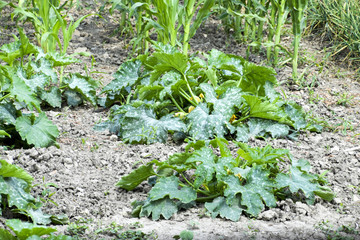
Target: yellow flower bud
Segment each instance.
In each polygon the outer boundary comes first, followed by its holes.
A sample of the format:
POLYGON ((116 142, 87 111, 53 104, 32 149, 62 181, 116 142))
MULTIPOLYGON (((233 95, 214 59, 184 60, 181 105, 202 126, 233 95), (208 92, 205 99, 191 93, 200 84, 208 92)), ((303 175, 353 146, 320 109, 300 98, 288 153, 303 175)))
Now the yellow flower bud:
POLYGON ((234 120, 235 121, 236 118, 238 118, 234 115, 233 114, 229 121, 231 124, 234 120))
POLYGON ((194 106, 190 106, 188 110, 189 113, 195 109, 195 107, 194 106))

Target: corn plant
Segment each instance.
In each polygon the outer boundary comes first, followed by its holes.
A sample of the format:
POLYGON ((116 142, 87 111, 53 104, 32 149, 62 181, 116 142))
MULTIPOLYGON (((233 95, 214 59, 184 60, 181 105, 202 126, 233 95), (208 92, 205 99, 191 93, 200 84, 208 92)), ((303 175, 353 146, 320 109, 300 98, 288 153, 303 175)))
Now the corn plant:
POLYGON ((63 4, 60 8, 60 0, 33 0, 32 3, 32 8, 26 6, 24 2, 19 2, 19 6, 16 6, 12 14, 12 20, 15 17, 19 17, 16 21, 30 21, 35 29, 37 41, 39 46, 41 46, 44 52, 52 52, 56 51, 57 43, 60 47, 61 43, 58 37, 60 28, 60 24, 54 11, 62 11, 64 6, 63 4))
POLYGON ((306 19, 304 15, 306 9, 308 5, 308 0, 290 0, 289 3, 291 10, 292 23, 294 39, 294 49, 292 59, 292 64, 293 70, 292 72, 293 80, 297 81, 297 75, 298 55, 299 47, 301 36, 306 24, 305 21, 306 19))
MULTIPOLYGON (((113 4, 112 9, 120 9, 121 5, 122 12, 128 14, 126 21, 130 20, 127 18, 135 17, 136 21, 135 26, 136 33, 131 42, 133 43, 133 50, 137 52, 147 52, 148 48, 148 42, 151 42, 148 35, 152 32, 155 32, 157 36, 157 41, 165 44, 169 44, 172 46, 181 46, 184 53, 187 53, 189 48, 189 39, 195 35, 196 31, 207 18, 210 14, 215 1, 216 0, 185 0, 182 5, 179 0, 159 0, 133 1, 125 2, 129 5, 124 5, 124 2, 120 3, 113 0, 112 3, 113 4), (183 29, 183 34, 178 33, 183 29)), ((121 20, 119 24, 125 24, 121 20)))

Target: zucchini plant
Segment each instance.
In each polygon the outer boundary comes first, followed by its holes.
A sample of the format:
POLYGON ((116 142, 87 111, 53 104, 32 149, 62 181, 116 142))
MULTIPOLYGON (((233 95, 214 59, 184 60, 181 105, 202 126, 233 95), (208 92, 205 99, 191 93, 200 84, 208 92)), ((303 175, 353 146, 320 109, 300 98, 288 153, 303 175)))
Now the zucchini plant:
POLYGON ((108 128, 112 133, 116 134, 126 142, 135 143, 141 143, 166 142, 169 131, 174 137, 181 136, 197 140, 218 137, 228 137, 245 142, 254 137, 287 137, 294 138, 299 130, 306 129, 315 131, 320 130, 319 126, 307 122, 305 114, 297 104, 283 100, 281 96, 274 88, 277 83, 273 69, 253 64, 238 56, 224 53, 214 49, 207 54, 201 53, 189 57, 179 52, 176 48, 158 43, 157 51, 150 55, 141 55, 136 58, 122 64, 119 69, 114 75, 115 79, 101 90, 106 95, 101 104, 108 107, 117 102, 122 102, 121 106, 116 104, 111 108, 109 120, 96 126, 99 130, 108 128))
MULTIPOLYGON (((56 232, 56 229, 44 226, 51 223, 54 224, 63 224, 68 221, 67 217, 63 215, 51 215, 43 213, 41 209, 42 205, 41 201, 33 197, 30 193, 33 179, 26 171, 21 168, 11 164, 4 160, 0 160, 0 215, 4 215, 5 211, 11 211, 15 213, 23 215, 31 219, 32 223, 22 221, 19 219, 10 219, 5 222, 6 226, 14 232, 16 236, 15 236, 9 231, 5 229, 0 229, 0 239, 6 239, 10 240, 23 239, 40 239, 41 236, 56 232)), ((68 240, 72 238, 61 235, 59 236, 51 236, 45 239, 50 239, 57 240, 55 239, 68 240)))
POLYGON ((323 174, 319 175, 310 173, 310 163, 305 160, 294 160, 288 150, 282 149, 274 149, 269 145, 263 148, 252 148, 243 143, 237 143, 240 148, 237 152, 238 156, 234 157, 228 147, 228 142, 224 139, 216 138, 208 142, 201 140, 187 144, 185 153, 176 153, 163 162, 156 160, 151 161, 135 170, 128 175, 122 177, 116 186, 131 191, 144 181, 148 180, 149 184, 153 185, 146 200, 133 202, 133 215, 139 217, 150 217, 154 220, 158 220, 162 215, 166 220, 179 210, 191 208, 197 204, 205 202, 205 207, 209 215, 213 217, 219 216, 237 222, 242 214, 255 217, 267 207, 271 208, 276 206, 276 201, 287 198, 291 198, 305 201, 309 204, 313 204, 316 195, 328 201, 334 199, 334 193, 327 187, 323 174), (289 170, 285 170, 280 167, 279 162, 290 163, 289 170))
POLYGON ((55 68, 59 66, 66 66, 79 60, 52 52, 45 53, 36 46, 32 44, 24 33, 23 29, 19 28, 20 39, 15 38, 14 42, 0 46, 0 59, 6 64, 0 65, 0 142, 12 146, 27 146, 32 145, 36 147, 45 147, 56 144, 56 139, 59 133, 57 128, 47 117, 41 109, 41 105, 47 105, 53 107, 61 107, 63 94, 65 96, 69 105, 79 105, 83 98, 96 105, 96 92, 97 82, 88 77, 82 76, 79 74, 70 74, 64 78, 63 82, 59 82, 55 68))

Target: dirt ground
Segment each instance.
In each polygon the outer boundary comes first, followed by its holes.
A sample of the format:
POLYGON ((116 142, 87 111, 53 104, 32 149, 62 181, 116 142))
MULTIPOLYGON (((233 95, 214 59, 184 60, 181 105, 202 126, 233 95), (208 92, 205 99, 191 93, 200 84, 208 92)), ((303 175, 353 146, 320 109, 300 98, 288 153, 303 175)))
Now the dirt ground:
MULTIPOLYGON (((27 170, 35 179, 34 183, 54 183, 58 188, 49 188, 57 193, 51 198, 57 205, 49 203, 44 206, 44 212, 55 214, 65 214, 69 217, 71 224, 57 227, 60 232, 69 234, 74 232, 84 239, 118 239, 107 231, 97 231, 107 227, 112 223, 137 229, 145 233, 153 233, 148 238, 171 239, 185 229, 194 232, 194 239, 341 239, 360 239, 360 209, 360 84, 355 79, 354 72, 342 67, 340 63, 326 58, 325 45, 313 36, 308 36, 301 42, 301 57, 303 61, 299 71, 306 70, 306 80, 299 86, 290 82, 291 66, 286 66, 276 69, 278 73, 279 88, 288 99, 292 99, 302 106, 309 115, 327 122, 332 128, 319 133, 302 132, 298 141, 279 139, 265 141, 260 139, 252 140, 249 144, 253 146, 263 146, 268 143, 277 148, 288 148, 296 159, 303 158, 310 161, 314 173, 329 171, 326 175, 330 186, 336 194, 336 198, 330 203, 317 199, 315 205, 308 205, 290 200, 281 201, 276 208, 266 210, 257 218, 248 218, 244 216, 237 222, 207 216, 202 203, 189 210, 180 212, 168 220, 153 221, 145 218, 131 218, 131 202, 135 200, 145 200, 150 187, 144 184, 130 192, 114 187, 118 180, 137 166, 139 162, 144 162, 154 159, 164 160, 171 154, 184 150, 185 144, 179 145, 169 141, 165 144, 139 145, 127 145, 115 136, 107 132, 97 132, 92 129, 95 124, 107 118, 107 110, 100 111, 89 105, 73 108, 65 107, 46 111, 47 116, 57 125, 61 133, 58 142, 60 147, 5 150, 0 148, 0 157, 27 170), (341 104, 345 98, 353 97, 348 104, 341 104)), ((107 22, 97 17, 88 18, 76 29, 68 53, 90 51, 96 59, 95 71, 101 72, 92 76, 105 84, 112 80, 112 75, 130 54, 129 39, 113 32, 117 29, 117 16, 104 13, 107 22)), ((212 19, 200 28, 190 43, 192 52, 209 50, 215 48, 225 52, 245 56, 245 47, 225 35, 218 21, 212 19)), ((16 33, 14 26, 10 24, 1 29, 0 44, 9 43, 11 33, 16 33)), ((69 66, 67 71, 84 73, 84 64, 90 67, 90 58, 82 57, 83 63, 69 66)), ((264 65, 265 59, 263 55, 250 56, 250 61, 264 65)), ((72 15, 75 19, 91 10, 84 9, 72 15)), ((39 186, 34 189, 34 195, 39 195, 44 187, 39 186)), ((2 14, 0 24, 9 21, 10 17, 2 14)), ((285 34, 284 41, 291 41, 290 37, 285 34)))

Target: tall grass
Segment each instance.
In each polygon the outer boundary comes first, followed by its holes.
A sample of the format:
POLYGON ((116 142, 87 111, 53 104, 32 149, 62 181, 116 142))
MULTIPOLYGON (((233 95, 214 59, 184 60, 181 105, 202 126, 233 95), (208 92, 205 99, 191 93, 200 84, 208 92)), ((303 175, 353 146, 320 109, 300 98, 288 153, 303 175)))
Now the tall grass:
POLYGON ((333 56, 336 55, 343 56, 343 60, 347 60, 360 62, 360 4, 359 0, 310 0, 309 2, 308 15, 308 24, 310 32, 320 32, 323 37, 331 41, 332 45, 333 56))

